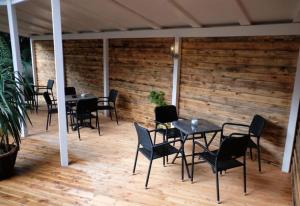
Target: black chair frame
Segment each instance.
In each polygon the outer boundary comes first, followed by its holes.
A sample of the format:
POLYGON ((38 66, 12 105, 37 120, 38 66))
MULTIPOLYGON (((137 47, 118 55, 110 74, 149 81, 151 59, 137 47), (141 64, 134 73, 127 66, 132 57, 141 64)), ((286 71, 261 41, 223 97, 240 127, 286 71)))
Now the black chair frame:
POLYGON ((112 115, 111 111, 113 110, 114 111, 117 124, 118 124, 118 117, 116 107, 116 102, 118 94, 118 91, 113 89, 111 89, 108 97, 98 97, 98 103, 100 103, 100 105, 98 105, 98 110, 104 110, 109 111, 109 114, 112 121, 112 115))
POLYGON ((75 117, 76 121, 73 120, 74 123, 71 125, 76 129, 77 129, 79 140, 81 140, 80 129, 80 127, 89 127, 93 129, 93 127, 91 123, 92 118, 95 118, 96 120, 96 128, 98 129, 98 133, 100 136, 100 127, 98 115, 97 102, 98 101, 97 98, 93 98, 95 99, 86 99, 80 100, 77 102, 76 111, 74 111, 73 110, 72 115, 74 119, 75 117), (94 111, 96 115, 91 114, 93 113, 94 111), (88 120, 88 122, 85 121, 88 120))
POLYGON ((230 126, 228 125, 233 126, 243 127, 248 129, 248 133, 250 137, 250 139, 248 147, 250 150, 250 156, 253 160, 252 149, 253 148, 257 149, 257 155, 259 172, 261 172, 261 158, 260 139, 261 135, 265 126, 265 119, 259 115, 255 114, 257 115, 254 115, 253 119, 250 125, 234 123, 224 123, 222 126, 221 140, 225 138, 226 137, 224 134, 225 127, 230 126), (252 138, 256 138, 256 144, 252 139, 252 138))
POLYGON ((193 182, 194 172, 194 159, 196 154, 195 151, 195 146, 198 146, 205 151, 200 153, 200 157, 201 157, 205 160, 211 165, 213 173, 215 173, 216 177, 216 182, 217 200, 220 204, 219 180, 219 172, 225 171, 229 169, 238 167, 243 166, 243 173, 244 191, 245 195, 247 191, 246 188, 246 152, 250 137, 248 134, 238 133, 232 133, 226 138, 222 140, 220 147, 218 150, 211 151, 209 150, 199 142, 195 141, 193 142, 192 171, 191 178, 191 182, 193 182), (243 158, 242 162, 239 161, 238 158, 243 158))
POLYGON ((54 97, 53 90, 54 80, 49 79, 46 86, 42 86, 34 85, 34 91, 35 89, 34 93, 36 98, 35 103, 36 108, 36 112, 38 112, 39 103, 38 101, 38 97, 44 94, 44 92, 48 92, 49 96, 51 95, 52 96, 52 100, 55 102, 56 101, 54 97), (42 92, 39 91, 42 90, 42 92))
MULTIPOLYGON (((152 165, 152 161, 155 159, 162 158, 168 155, 174 154, 178 152, 178 149, 171 145, 172 143, 179 142, 183 145, 183 143, 181 139, 165 142, 158 144, 153 144, 153 142, 150 135, 152 132, 156 132, 156 130, 150 130, 150 131, 145 128, 142 127, 135 122, 134 125, 137 131, 138 139, 138 141, 136 153, 133 170, 133 174, 135 174, 136 166, 139 152, 141 152, 150 162, 148 169, 147 178, 146 177, 145 188, 147 189, 152 165)), ((183 181, 184 179, 184 164, 186 164, 186 158, 185 160, 184 150, 181 151, 183 158, 182 157, 181 177, 183 181)))

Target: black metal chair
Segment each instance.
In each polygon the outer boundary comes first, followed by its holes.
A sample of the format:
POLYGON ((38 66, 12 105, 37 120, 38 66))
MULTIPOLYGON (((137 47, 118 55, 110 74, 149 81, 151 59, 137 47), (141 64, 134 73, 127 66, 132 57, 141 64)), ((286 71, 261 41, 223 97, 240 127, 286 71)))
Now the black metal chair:
POLYGON ((34 87, 33 85, 29 85, 25 87, 24 88, 24 98, 26 103, 26 107, 32 111, 33 110, 35 110, 36 104, 34 91, 34 87))
POLYGON ((75 87, 65 87, 65 95, 76 95, 76 91, 75 87))
MULTIPOLYGON (((75 96, 77 94, 76 91, 75 87, 65 87, 65 95, 70 95, 75 96)), ((76 102, 68 102, 67 105, 71 108, 76 106, 76 102)))
POLYGON ((34 92, 36 99, 35 104, 36 102, 36 111, 38 111, 39 104, 38 103, 38 97, 44 95, 44 92, 48 92, 49 96, 51 95, 52 96, 52 100, 55 100, 54 96, 53 91, 54 80, 49 79, 47 82, 47 86, 34 86, 35 91, 34 92))
MULTIPOLYGON (((138 155, 140 151, 150 162, 147 175, 145 186, 145 188, 147 188, 150 174, 151 170, 152 162, 155 159, 161 158, 172 154, 176 154, 179 150, 170 144, 177 142, 181 142, 181 146, 183 144, 182 140, 179 139, 168 142, 164 142, 159 144, 153 144, 150 133, 156 131, 154 130, 150 131, 135 122, 134 125, 136 129, 137 133, 138 139, 137 149, 135 159, 133 171, 133 175, 135 172, 138 155)), ((184 178, 184 160, 186 164, 186 161, 183 149, 181 152, 182 154, 182 181, 184 178)))
POLYGON ((104 110, 109 111, 110 117, 112 121, 112 115, 111 111, 114 110, 116 121, 118 125, 118 118, 116 108, 116 100, 118 95, 118 91, 113 89, 111 89, 108 97, 99 97, 98 103, 100 103, 100 105, 98 105, 98 110, 104 110))
POLYGON ((52 125, 51 124, 52 114, 58 113, 57 105, 54 103, 50 97, 49 93, 48 92, 44 92, 43 95, 47 105, 47 116, 46 131, 48 130, 48 126, 52 125))
POLYGON ((96 126, 98 129, 98 133, 100 136, 100 127, 99 123, 97 106, 98 100, 97 98, 93 98, 91 99, 84 99, 80 100, 77 102, 76 111, 72 114, 73 116, 76 120, 73 126, 75 126, 78 132, 79 141, 80 139, 81 141, 80 134, 80 127, 87 126, 93 128, 91 124, 91 119, 94 118, 96 119, 96 126), (93 112, 97 113, 95 114, 97 115, 93 115, 93 112))
MULTIPOLYGON (((171 138, 175 139, 174 140, 181 137, 181 131, 176 128, 171 128, 169 127, 171 122, 176 121, 179 119, 176 107, 173 105, 168 105, 164 106, 159 106, 154 109, 155 117, 155 128, 156 130, 154 136, 154 145, 156 141, 156 134, 158 133, 162 134, 164 142, 171 138), (161 126, 162 127, 158 129, 159 126, 161 126)), ((163 165, 165 165, 165 158, 163 158, 163 165)), ((168 161, 168 155, 167 158, 167 163, 168 161)))
POLYGON ((249 134, 233 133, 228 137, 222 140, 219 150, 210 151, 204 146, 200 142, 194 141, 193 145, 192 168, 191 182, 192 180, 193 182, 194 170, 195 146, 198 145, 205 151, 200 153, 200 157, 201 157, 211 165, 212 169, 216 176, 217 201, 220 203, 219 184, 219 172, 225 171, 232 168, 243 166, 244 191, 246 194, 246 153, 247 147, 249 143, 250 138, 249 134), (243 158, 242 162, 237 159, 242 157, 243 158))
POLYGON ((261 116, 256 114, 253 118, 251 124, 249 125, 234 123, 224 123, 222 127, 221 139, 227 138, 226 137, 226 135, 224 133, 225 127, 228 126, 234 126, 247 128, 250 136, 251 137, 248 146, 249 149, 250 147, 250 155, 252 160, 252 148, 256 148, 257 149, 258 161, 259 172, 261 172, 261 163, 260 144, 260 138, 264 129, 266 120, 261 116), (256 144, 251 138, 256 138, 256 144))

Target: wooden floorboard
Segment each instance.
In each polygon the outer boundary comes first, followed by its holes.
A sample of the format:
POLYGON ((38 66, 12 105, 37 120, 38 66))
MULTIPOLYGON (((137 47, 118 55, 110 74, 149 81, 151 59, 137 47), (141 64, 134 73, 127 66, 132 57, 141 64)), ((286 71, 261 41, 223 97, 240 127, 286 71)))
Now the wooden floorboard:
MULTIPOLYGON (((181 181, 181 168, 179 159, 175 164, 169 164, 164 168, 161 160, 154 161, 149 183, 149 189, 143 189, 149 162, 141 155, 139 156, 136 175, 132 175, 132 169, 134 160, 137 138, 132 123, 121 121, 119 125, 101 116, 100 122, 101 126, 101 136, 98 136, 97 130, 82 129, 82 140, 78 141, 77 132, 72 132, 68 135, 70 167, 60 167, 59 150, 56 117, 53 118, 53 123, 50 127, 48 132, 45 132, 45 113, 41 111, 37 114, 31 114, 34 127, 29 127, 29 137, 23 140, 16 164, 15 175, 11 178, 0 182, 0 205, 216 205, 215 177, 210 168, 207 164, 197 164, 195 172, 195 181, 192 185, 189 180, 181 181)), ((259 174, 256 161, 252 161, 248 158, 247 176, 248 186, 248 192, 246 197, 243 193, 242 168, 237 168, 229 171, 220 178, 220 189, 222 205, 275 205, 280 206, 291 205, 291 186, 290 175, 281 173, 279 168, 266 163, 262 164, 263 172, 259 174)), ((192 147, 188 143, 186 147, 188 153, 192 147)))

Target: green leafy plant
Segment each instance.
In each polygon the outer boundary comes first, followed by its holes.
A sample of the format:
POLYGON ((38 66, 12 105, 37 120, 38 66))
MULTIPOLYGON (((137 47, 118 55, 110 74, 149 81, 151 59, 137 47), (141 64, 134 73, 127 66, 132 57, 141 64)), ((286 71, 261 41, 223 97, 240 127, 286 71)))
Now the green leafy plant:
POLYGON ((148 97, 148 98, 150 101, 152 103, 158 106, 164 106, 166 105, 165 98, 165 93, 161 91, 153 91, 155 90, 151 91, 148 97))
POLYGON ((21 140, 21 130, 22 124, 26 125, 26 119, 30 120, 26 111, 26 104, 23 98, 25 94, 24 89, 28 83, 19 73, 14 72, 9 68, 2 68, 0 71, 0 142, 2 154, 10 151, 10 144, 14 143, 19 147, 21 140))

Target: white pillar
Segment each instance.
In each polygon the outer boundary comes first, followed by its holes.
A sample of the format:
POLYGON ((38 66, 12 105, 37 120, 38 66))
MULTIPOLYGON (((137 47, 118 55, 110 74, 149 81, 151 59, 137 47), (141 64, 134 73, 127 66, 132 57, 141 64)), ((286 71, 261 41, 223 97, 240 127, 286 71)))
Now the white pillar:
POLYGON ((282 171, 285 172, 289 172, 290 170, 291 161, 292 157, 294 142, 298 115, 300 96, 300 49, 299 51, 298 58, 297 69, 295 77, 294 86, 292 97, 291 104, 289 119, 287 131, 286 141, 285 146, 283 160, 282 167, 282 171))
POLYGON ((60 150, 60 158, 62 166, 68 166, 68 153, 66 119, 65 93, 64 90, 64 70, 63 55, 62 38, 61 21, 61 17, 60 0, 51 0, 52 18, 53 29, 54 51, 55 62, 56 80, 57 97, 58 113, 59 136, 60 150))
POLYGON ((35 55, 34 44, 34 39, 33 41, 31 37, 30 39, 30 44, 31 54, 32 70, 33 81, 34 85, 37 85, 37 80, 36 61, 35 55))
POLYGON ((178 106, 179 89, 180 77, 180 63, 181 53, 180 55, 181 49, 181 41, 180 37, 175 37, 174 53, 175 55, 173 59, 173 75, 172 92, 172 105, 178 106))
MULTIPOLYGON (((103 91, 103 96, 108 97, 109 95, 109 40, 105 38, 103 40, 103 91)), ((105 111, 105 116, 108 116, 108 111, 105 111)))
MULTIPOLYGON (((13 65, 14 71, 17 72, 22 75, 23 71, 23 67, 22 65, 20 52, 19 37, 18 30, 16 13, 15 8, 12 4, 12 2, 11 0, 7 0, 7 10, 8 16, 9 28, 11 44, 12 55, 13 65)), ((21 137, 26 137, 28 133, 27 127, 23 124, 22 123, 21 132, 21 137)))

